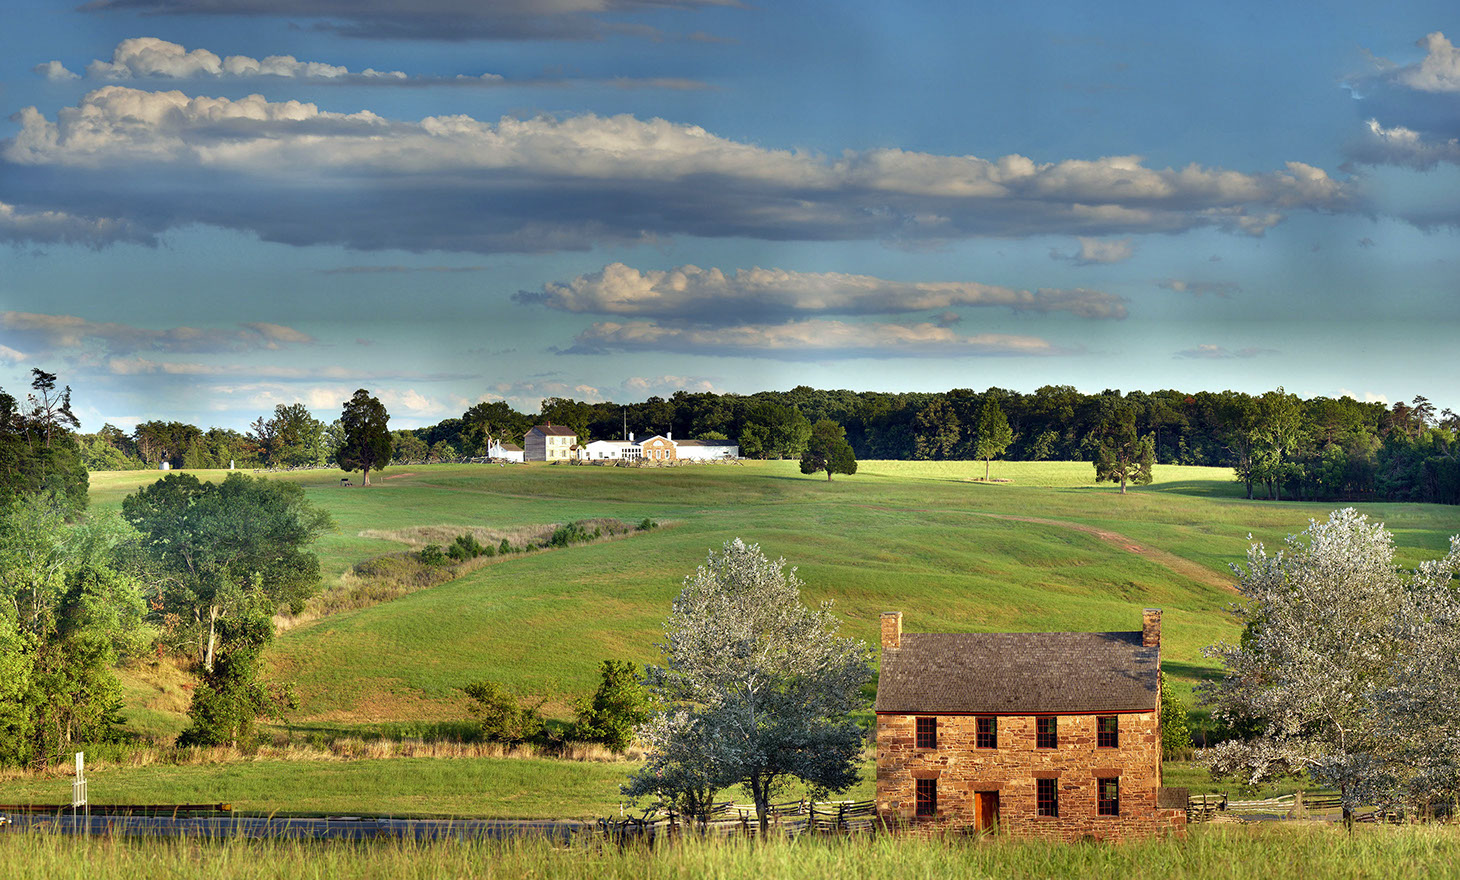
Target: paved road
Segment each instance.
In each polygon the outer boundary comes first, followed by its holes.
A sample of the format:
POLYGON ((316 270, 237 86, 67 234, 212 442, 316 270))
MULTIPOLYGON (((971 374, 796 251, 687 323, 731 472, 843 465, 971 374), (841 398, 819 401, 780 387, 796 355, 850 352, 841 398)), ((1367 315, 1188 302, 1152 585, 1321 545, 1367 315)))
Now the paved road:
POLYGON ((30 828, 70 833, 114 834, 132 836, 192 836, 222 838, 370 839, 399 838, 422 840, 453 839, 502 839, 525 836, 540 836, 566 841, 592 830, 594 826, 583 822, 461 819, 453 820, 344 817, 295 818, 232 816, 165 817, 120 815, 80 817, 32 814, 7 814, 12 823, 1 832, 30 828))

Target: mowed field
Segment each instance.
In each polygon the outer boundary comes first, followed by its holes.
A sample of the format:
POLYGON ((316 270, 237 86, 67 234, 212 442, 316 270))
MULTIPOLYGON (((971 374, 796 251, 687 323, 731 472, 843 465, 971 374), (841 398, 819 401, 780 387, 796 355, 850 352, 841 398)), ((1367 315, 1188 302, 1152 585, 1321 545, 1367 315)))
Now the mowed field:
MULTIPOLYGON (((982 462, 869 462, 854 477, 803 477, 793 461, 646 469, 529 465, 447 465, 394 467, 376 475, 372 488, 341 488, 338 472, 322 470, 275 475, 302 484, 311 500, 331 512, 340 528, 318 546, 328 586, 359 561, 410 546, 378 535, 425 526, 507 528, 598 517, 658 521, 662 527, 619 540, 500 558, 455 581, 370 607, 329 616, 283 632, 268 653, 272 677, 293 682, 302 701, 295 723, 347 730, 465 719, 464 683, 488 677, 546 702, 545 712, 566 719, 573 700, 594 688, 599 661, 608 657, 653 663, 661 626, 684 577, 725 541, 739 537, 796 567, 808 602, 832 601, 846 633, 876 645, 879 612, 901 609, 908 631, 1136 630, 1143 606, 1164 608, 1164 668, 1183 691, 1214 669, 1200 648, 1236 634, 1223 610, 1234 598, 1229 564, 1243 560, 1251 537, 1273 547, 1333 506, 1245 500, 1229 469, 1157 466, 1155 483, 1122 495, 1108 484, 1095 485, 1089 463, 994 463, 991 483, 984 483, 982 462)), ((1402 565, 1441 555, 1460 526, 1460 508, 1428 505, 1358 505, 1394 531, 1402 565)), ((154 471, 93 474, 93 508, 118 507, 123 496, 159 476, 154 471)), ((134 714, 156 730, 167 729, 164 706, 186 707, 174 684, 170 696, 133 680, 134 714)), ((198 472, 203 479, 220 479, 224 472, 198 472)))

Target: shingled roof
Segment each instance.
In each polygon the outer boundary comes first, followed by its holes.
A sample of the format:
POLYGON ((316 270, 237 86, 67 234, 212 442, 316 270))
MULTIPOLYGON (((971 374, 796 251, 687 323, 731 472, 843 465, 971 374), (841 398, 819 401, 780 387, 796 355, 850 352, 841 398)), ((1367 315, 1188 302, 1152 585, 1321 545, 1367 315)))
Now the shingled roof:
POLYGON ((549 424, 535 425, 533 429, 545 435, 560 436, 576 436, 575 432, 570 428, 562 426, 557 426, 549 424))
POLYGON ((903 633, 898 648, 883 648, 875 712, 901 714, 929 713, 1050 714, 1151 711, 1157 706, 1159 647, 1142 647, 1142 632, 1081 633, 1076 632, 965 634, 903 633))

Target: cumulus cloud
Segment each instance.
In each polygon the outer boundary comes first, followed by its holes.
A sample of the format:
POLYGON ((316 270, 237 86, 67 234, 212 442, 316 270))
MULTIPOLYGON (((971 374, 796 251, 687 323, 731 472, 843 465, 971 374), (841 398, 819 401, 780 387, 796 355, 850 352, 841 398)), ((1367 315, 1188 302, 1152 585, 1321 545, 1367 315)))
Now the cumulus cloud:
POLYGON ((90 11, 136 11, 148 14, 187 15, 228 15, 284 17, 291 21, 314 20, 316 28, 347 36, 374 39, 424 39, 458 41, 481 39, 570 39, 599 39, 611 33, 627 33, 659 38, 661 32, 651 27, 621 20, 625 14, 664 8, 687 9, 718 5, 738 5, 738 0, 490 0, 351 0, 347 4, 332 0, 92 0, 81 8, 90 11))
POLYGON ((1338 393, 1340 397, 1344 397, 1369 403, 1381 403, 1387 405, 1389 402, 1386 395, 1366 391, 1361 394, 1357 394, 1350 390, 1341 388, 1338 393))
MULTIPOLYGON (((87 78, 116 81, 155 79, 201 79, 234 80, 266 79, 303 80, 319 83, 383 86, 440 86, 463 87, 604 85, 622 89, 692 90, 709 88, 705 82, 684 78, 659 77, 641 78, 623 76, 598 79, 546 75, 510 80, 497 73, 447 76, 411 75, 399 70, 364 69, 354 72, 344 66, 317 61, 302 61, 291 55, 272 55, 260 59, 242 55, 221 56, 205 48, 191 49, 153 36, 125 39, 114 48, 112 61, 93 60, 87 67, 87 78)), ((78 77, 56 60, 32 69, 52 79, 74 79, 78 77)))
POLYGON ((146 328, 114 322, 97 322, 76 316, 4 311, 0 313, 0 330, 15 339, 28 340, 37 349, 122 355, 145 351, 172 352, 235 352, 255 350, 279 350, 287 346, 308 344, 315 341, 309 335, 283 325, 261 322, 246 323, 229 328, 146 328))
POLYGON ((693 126, 627 116, 476 120, 466 116, 432 116, 417 122, 390 121, 369 111, 335 113, 298 101, 270 102, 257 95, 236 100, 105 86, 48 119, 33 106, 19 112, 20 131, 2 147, 5 162, 24 166, 28 194, 53 199, 58 210, 121 206, 153 232, 194 221, 250 231, 269 241, 382 249, 537 252, 646 241, 674 234, 792 240, 946 240, 971 236, 1086 235, 1175 232, 1204 226, 1257 235, 1294 210, 1342 210, 1351 201, 1346 185, 1314 167, 1292 161, 1283 170, 1258 174, 1198 167, 1151 169, 1132 156, 1040 163, 1025 157, 940 156, 889 149, 845 153, 832 158, 734 141, 693 126))
POLYGON ((1361 102, 1367 117, 1361 134, 1345 147, 1351 162, 1369 165, 1391 165, 1426 171, 1441 163, 1460 164, 1460 76, 1460 52, 1442 32, 1429 33, 1416 44, 1427 53, 1418 63, 1399 65, 1375 58, 1373 70, 1344 83, 1355 99, 1361 102))
POLYGON ((1057 250, 1051 250, 1051 259, 1063 259, 1079 265, 1093 265, 1117 263, 1130 259, 1135 253, 1131 239, 1108 240, 1086 237, 1078 237, 1080 247, 1077 253, 1067 254, 1057 250))
POLYGON ((1209 344, 1202 344, 1193 348, 1179 351, 1174 354, 1174 358, 1215 360, 1230 359, 1244 359, 1277 354, 1277 350, 1255 347, 1248 347, 1233 351, 1219 345, 1209 344))
POLYGON ((1234 282, 1192 281, 1177 279, 1167 279, 1157 282, 1158 287, 1175 292, 1188 292, 1199 296, 1207 294, 1211 294, 1227 299, 1232 293, 1241 291, 1241 286, 1234 282))
POLYGON ((69 70, 58 60, 51 61, 34 66, 31 71, 45 76, 49 80, 59 82, 80 79, 79 75, 69 70))
POLYGON ((96 60, 87 65, 87 74, 89 78, 120 80, 151 77, 183 79, 199 77, 244 78, 266 76, 286 78, 338 80, 406 80, 408 75, 400 71, 378 71, 370 68, 354 73, 342 66, 310 61, 300 61, 289 55, 274 55, 259 59, 241 55, 222 57, 206 49, 199 48, 189 51, 182 45, 153 37, 141 37, 123 40, 115 48, 111 62, 96 60))
POLYGON ((520 291, 515 300, 569 312, 672 319, 721 324, 821 314, 880 315, 968 306, 1003 307, 1016 311, 1049 312, 1064 311, 1088 318, 1125 318, 1125 299, 1103 292, 1080 289, 1031 291, 969 282, 904 282, 844 273, 806 273, 777 269, 738 269, 733 272, 687 265, 668 270, 641 270, 615 262, 599 272, 581 275, 567 282, 547 282, 540 291, 520 291))
POLYGON ((683 328, 644 321, 595 323, 577 336, 565 354, 600 354, 614 352, 663 352, 719 356, 763 357, 785 360, 816 360, 838 358, 877 358, 993 356, 1042 356, 1072 353, 1038 337, 988 333, 964 336, 935 323, 896 324, 888 323, 856 323, 815 319, 774 325, 761 324, 711 328, 683 328))
POLYGON ((0 344, 0 362, 13 365, 30 359, 23 353, 6 345, 0 344))
POLYGON ((1428 136, 1417 130, 1400 125, 1386 128, 1376 119, 1368 119, 1365 124, 1366 135, 1348 146, 1348 153, 1353 160, 1362 164, 1399 166, 1421 171, 1429 170, 1442 163, 1460 164, 1460 139, 1428 136))
POLYGON ((79 244, 97 248, 114 243, 127 242, 156 245, 156 238, 131 221, 100 217, 84 217, 57 210, 28 210, 0 201, 0 241, 46 244, 79 244))
POLYGON ((727 393, 715 380, 703 377, 670 375, 646 376, 632 376, 615 385, 602 383, 590 384, 560 377, 556 372, 548 375, 531 377, 518 381, 497 383, 475 399, 460 397, 453 399, 460 413, 476 403, 506 401, 521 412, 537 412, 546 397, 563 397, 593 403, 612 401, 641 401, 653 396, 668 397, 679 391, 694 393, 704 392, 720 394, 727 393))
POLYGON ((1426 50, 1426 55, 1418 64, 1397 68, 1387 73, 1391 78, 1413 89, 1427 92, 1460 93, 1460 52, 1440 31, 1429 33, 1415 44, 1426 50))

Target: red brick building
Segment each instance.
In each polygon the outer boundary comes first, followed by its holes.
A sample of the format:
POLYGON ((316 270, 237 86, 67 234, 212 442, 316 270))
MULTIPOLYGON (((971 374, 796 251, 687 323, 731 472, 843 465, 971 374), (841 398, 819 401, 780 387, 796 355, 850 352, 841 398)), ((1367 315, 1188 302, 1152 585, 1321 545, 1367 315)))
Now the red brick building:
POLYGON ((903 634, 900 611, 882 614, 882 661, 875 707, 877 746, 876 797, 878 810, 885 820, 924 831, 997 829, 1025 836, 1110 839, 1185 830, 1185 792, 1162 792, 1159 696, 1160 610, 1146 609, 1141 631, 1098 633, 903 634))

